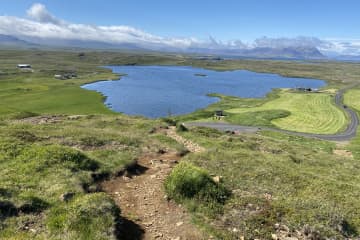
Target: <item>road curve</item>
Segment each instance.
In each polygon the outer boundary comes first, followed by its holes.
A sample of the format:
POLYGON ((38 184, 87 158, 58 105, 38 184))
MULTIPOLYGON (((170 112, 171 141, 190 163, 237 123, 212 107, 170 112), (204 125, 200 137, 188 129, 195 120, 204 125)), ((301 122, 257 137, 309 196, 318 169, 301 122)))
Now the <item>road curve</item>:
POLYGON ((352 139, 356 134, 357 128, 359 124, 359 119, 356 112, 349 108, 343 104, 343 96, 345 91, 355 86, 355 84, 346 88, 340 90, 336 93, 335 97, 335 103, 340 109, 344 110, 349 117, 350 121, 346 129, 342 132, 334 134, 319 134, 305 133, 285 130, 273 128, 248 126, 230 124, 226 123, 198 122, 194 122, 184 123, 184 126, 189 127, 207 127, 215 129, 222 131, 232 131, 248 133, 249 132, 255 133, 261 130, 266 130, 278 132, 300 136, 332 141, 347 141, 352 139))

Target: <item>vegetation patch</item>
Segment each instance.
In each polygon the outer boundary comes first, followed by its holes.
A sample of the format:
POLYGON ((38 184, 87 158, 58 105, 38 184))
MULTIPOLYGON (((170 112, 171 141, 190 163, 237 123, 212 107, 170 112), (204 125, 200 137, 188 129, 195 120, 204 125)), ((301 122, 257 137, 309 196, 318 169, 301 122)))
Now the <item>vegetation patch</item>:
POLYGON ((46 223, 51 233, 52 238, 57 239, 77 239, 86 240, 90 239, 97 240, 102 240, 117 239, 116 237, 118 229, 117 229, 120 217, 120 211, 114 202, 104 193, 94 193, 80 196, 68 203, 61 204, 51 210, 46 220, 46 223))
POLYGON ((201 204, 206 207, 212 210, 219 210, 228 198, 230 196, 230 192, 220 183, 217 183, 212 179, 207 171, 187 162, 182 162, 174 168, 171 173, 167 178, 165 182, 165 190, 169 197, 174 199, 179 202, 183 202, 187 203, 188 207, 194 207, 198 204, 201 204))
POLYGON ((352 107, 358 111, 360 111, 360 89, 349 89, 344 95, 344 104, 352 107))
POLYGON ((297 231, 304 233, 310 230, 323 238, 335 238, 344 239, 348 237, 357 237, 360 230, 359 212, 360 198, 355 192, 360 192, 359 177, 358 170, 360 166, 358 160, 335 155, 331 152, 335 147, 335 143, 295 136, 290 136, 281 133, 263 132, 259 135, 244 134, 236 135, 229 135, 221 132, 216 135, 202 135, 203 129, 179 133, 188 139, 195 141, 208 149, 205 153, 187 155, 183 161, 189 162, 219 176, 224 176, 223 185, 232 191, 232 197, 224 204, 222 214, 210 215, 198 208, 194 208, 194 216, 198 222, 220 239, 236 239, 239 235, 251 239, 270 239, 272 234, 277 233, 278 226, 286 226, 289 235, 296 236, 297 231))
POLYGON ((251 108, 233 108, 226 111, 235 115, 230 118, 233 122, 241 124, 245 115, 245 119, 257 121, 256 113, 260 113, 260 118, 261 118, 280 128, 293 131, 302 132, 328 134, 335 133, 341 131, 346 125, 348 121, 345 113, 333 104, 333 96, 328 94, 318 93, 311 93, 307 94, 299 93, 281 93, 279 98, 269 101, 260 106, 251 108), (240 114, 240 118, 236 118, 236 114, 240 114), (277 114, 280 118, 275 118, 277 114))

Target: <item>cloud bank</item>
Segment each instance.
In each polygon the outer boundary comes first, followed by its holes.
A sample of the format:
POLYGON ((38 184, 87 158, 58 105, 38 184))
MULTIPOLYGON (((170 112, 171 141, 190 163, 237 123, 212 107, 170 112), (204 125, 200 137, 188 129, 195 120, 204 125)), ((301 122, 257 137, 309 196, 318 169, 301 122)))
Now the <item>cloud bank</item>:
POLYGON ((259 38, 251 43, 245 43, 240 40, 232 40, 224 42, 219 41, 212 37, 206 40, 202 40, 195 38, 171 38, 158 36, 130 26, 102 26, 71 23, 58 18, 48 11, 44 5, 35 2, 27 11, 28 18, 23 18, 12 16, 0 16, 0 34, 12 35, 24 39, 56 40, 69 41, 74 40, 100 42, 117 45, 120 44, 130 44, 145 48, 157 50, 166 49, 182 50, 198 48, 211 49, 225 49, 229 50, 234 49, 269 48, 306 47, 317 47, 321 52, 336 54, 349 54, 353 55, 360 54, 360 40, 335 40, 337 39, 322 40, 312 37, 280 38, 271 38, 265 37, 259 38))

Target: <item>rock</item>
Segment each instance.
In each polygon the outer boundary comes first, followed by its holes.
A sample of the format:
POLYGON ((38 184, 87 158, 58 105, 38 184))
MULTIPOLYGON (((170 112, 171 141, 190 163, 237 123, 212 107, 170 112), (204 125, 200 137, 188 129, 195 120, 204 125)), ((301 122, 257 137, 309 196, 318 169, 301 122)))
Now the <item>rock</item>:
POLYGON ((153 223, 154 222, 146 222, 143 224, 147 227, 151 226, 153 223))
POLYGON ((278 236, 275 234, 271 234, 272 239, 274 240, 278 240, 278 236))
POLYGON ((159 238, 163 237, 163 234, 161 233, 156 233, 155 237, 156 239, 159 238))
POLYGON ((72 199, 75 195, 76 194, 72 192, 68 192, 68 193, 61 194, 60 199, 62 201, 66 202, 72 199))
POLYGON ((184 224, 182 223, 184 222, 177 222, 176 225, 178 227, 184 224))
POLYGON ((270 200, 272 200, 272 195, 268 193, 265 193, 264 195, 265 199, 270 200))
POLYGON ((212 178, 215 183, 220 183, 222 179, 222 177, 220 176, 216 176, 212 178))
POLYGON ((181 238, 179 237, 175 237, 177 238, 171 238, 171 240, 181 240, 181 238))
POLYGON ((288 232, 291 230, 285 225, 280 225, 279 229, 282 231, 288 232))
POLYGON ((233 232, 235 233, 239 231, 237 228, 233 228, 232 231, 233 232))
POLYGON ((122 180, 129 181, 130 179, 130 178, 124 175, 122 178, 124 179, 122 180))

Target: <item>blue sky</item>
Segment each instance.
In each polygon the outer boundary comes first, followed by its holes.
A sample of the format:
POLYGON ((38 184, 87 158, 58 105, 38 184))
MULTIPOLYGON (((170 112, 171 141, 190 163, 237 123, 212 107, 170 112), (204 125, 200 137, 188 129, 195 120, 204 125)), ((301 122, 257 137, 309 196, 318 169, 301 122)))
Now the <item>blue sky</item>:
MULTIPOLYGON (((177 1, 163 0, 75 0, 43 0, 38 2, 44 4, 50 12, 59 18, 72 22, 78 23, 102 25, 129 25, 162 36, 193 37, 206 38, 210 35, 222 40, 237 39, 249 41, 262 36, 279 37, 312 36, 322 38, 360 38, 360 1, 356 0, 239 0, 206 1, 186 0, 177 1)), ((25 17, 27 9, 36 1, 24 0, 1 0, 1 7, 0 14, 14 16, 25 17)))
MULTIPOLYGON (((236 0, 208 1, 202 0, 183 0, 179 1, 163 0, 45 0, 38 1, 24 0, 1 0, 0 20, 0 33, 11 33, 9 23, 9 16, 19 19, 29 19, 28 10, 36 3, 40 3, 43 8, 35 12, 30 18, 45 25, 46 21, 38 19, 38 15, 48 15, 53 19, 57 18, 56 23, 81 24, 88 26, 126 26, 141 31, 145 34, 151 34, 156 37, 185 39, 196 42, 203 41, 211 36, 218 41, 226 42, 232 40, 240 40, 247 45, 260 37, 265 36, 271 38, 295 38, 299 36, 314 37, 324 40, 329 40, 344 47, 360 48, 360 17, 359 13, 360 5, 360 0, 236 0)), ((75 31, 74 26, 65 31, 75 31)), ((14 35, 20 35, 19 29, 14 35)), ((28 36, 31 33, 23 33, 28 36)), ((20 24, 21 20, 15 23, 20 24)), ((45 34, 40 36, 50 36, 45 34)))

